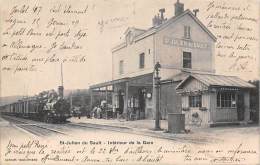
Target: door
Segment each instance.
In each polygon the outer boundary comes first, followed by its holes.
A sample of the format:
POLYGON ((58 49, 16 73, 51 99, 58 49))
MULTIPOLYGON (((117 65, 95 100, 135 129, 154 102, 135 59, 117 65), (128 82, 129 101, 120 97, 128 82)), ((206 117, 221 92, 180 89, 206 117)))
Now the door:
POLYGON ((139 103, 140 115, 140 119, 144 119, 145 117, 145 98, 144 93, 140 88, 139 93, 139 98, 138 96, 139 103))
POLYGON ((244 120, 244 111, 245 113, 244 104, 244 96, 242 92, 240 92, 238 93, 237 102, 237 109, 238 121, 240 121, 244 120))
POLYGON ((118 102, 119 106, 118 104, 119 108, 118 106, 119 110, 119 114, 122 114, 123 113, 124 105, 124 100, 123 95, 121 89, 118 93, 118 102))

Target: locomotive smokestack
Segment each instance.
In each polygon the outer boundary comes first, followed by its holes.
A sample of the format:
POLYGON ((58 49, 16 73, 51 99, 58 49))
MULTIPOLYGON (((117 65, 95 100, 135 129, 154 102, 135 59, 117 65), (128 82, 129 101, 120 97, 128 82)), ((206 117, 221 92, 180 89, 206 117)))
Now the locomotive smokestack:
POLYGON ((64 94, 63 80, 63 71, 62 62, 61 64, 61 86, 58 87, 58 94, 60 98, 63 98, 64 94))
POLYGON ((63 98, 64 94, 64 87, 62 86, 58 86, 58 94, 60 98, 63 98))

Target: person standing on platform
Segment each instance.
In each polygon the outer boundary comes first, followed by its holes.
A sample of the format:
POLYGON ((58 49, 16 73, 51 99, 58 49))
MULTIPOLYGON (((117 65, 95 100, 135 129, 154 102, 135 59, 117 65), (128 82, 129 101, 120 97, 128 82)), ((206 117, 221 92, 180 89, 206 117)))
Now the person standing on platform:
POLYGON ((98 119, 102 118, 101 113, 102 110, 101 109, 99 105, 97 108, 97 117, 98 119))
POLYGON ((112 116, 113 114, 113 118, 116 118, 116 112, 117 114, 116 110, 116 106, 114 105, 113 104, 112 114, 113 112, 112 116))

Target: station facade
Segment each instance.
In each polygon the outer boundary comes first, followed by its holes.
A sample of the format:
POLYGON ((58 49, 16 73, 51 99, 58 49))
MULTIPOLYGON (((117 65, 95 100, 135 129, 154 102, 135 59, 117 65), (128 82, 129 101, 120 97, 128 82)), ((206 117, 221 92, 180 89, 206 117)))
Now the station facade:
POLYGON ((90 87, 91 91, 110 89, 112 93, 112 103, 118 110, 122 114, 128 115, 129 111, 134 111, 138 119, 155 119, 155 94, 154 67, 157 62, 161 64, 160 73, 161 82, 160 89, 160 119, 167 119, 168 113, 183 113, 182 108, 182 95, 176 91, 178 85, 186 78, 194 73, 201 74, 215 74, 215 58, 214 51, 216 38, 203 24, 196 16, 197 13, 193 13, 189 9, 184 11, 184 5, 178 1, 175 4, 175 11, 172 18, 166 19, 164 16, 165 9, 160 9, 158 14, 155 15, 152 20, 152 27, 148 29, 139 29, 134 27, 130 27, 124 32, 125 40, 121 43, 112 48, 112 81, 97 84, 90 87))
MULTIPOLYGON (((190 10, 184 10, 184 5, 178 1, 175 5, 175 15, 173 9, 173 17, 169 19, 164 18, 164 9, 159 9, 160 15, 156 14, 152 20, 152 27, 148 29, 140 29, 133 27, 129 27, 125 32, 125 41, 119 44, 112 49, 112 76, 113 80, 109 82, 97 84, 90 87, 92 90, 98 89, 113 88, 113 105, 117 107, 121 113, 126 113, 132 108, 137 110, 140 118, 154 118, 155 101, 154 98, 154 66, 157 61, 161 64, 160 76, 162 81, 173 77, 185 71, 194 70, 214 73, 214 45, 216 38, 199 20, 190 10)), ((168 116, 163 112, 167 108, 162 108, 162 118, 166 118, 168 116)), ((168 111, 176 111, 173 107, 169 108, 171 106, 167 107, 168 111)), ((171 102, 176 98, 170 98, 171 102)), ((161 102, 165 102, 163 99, 161 102)))

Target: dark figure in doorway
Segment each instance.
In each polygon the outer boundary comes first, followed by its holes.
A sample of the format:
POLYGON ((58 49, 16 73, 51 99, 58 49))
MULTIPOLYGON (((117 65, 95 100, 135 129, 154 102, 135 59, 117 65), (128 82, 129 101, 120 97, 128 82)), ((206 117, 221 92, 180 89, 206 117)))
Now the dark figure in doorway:
POLYGON ((119 114, 121 115, 123 113, 124 105, 124 99, 122 93, 122 91, 119 91, 118 95, 119 99, 119 114))
POLYGON ((242 92, 239 92, 238 95, 237 109, 238 121, 243 121, 244 119, 244 114, 245 110, 244 103, 244 96, 242 92))
POLYGON ((139 101, 139 113, 141 114, 137 115, 141 118, 139 119, 144 119, 145 117, 145 113, 144 115, 145 111, 145 97, 143 92, 142 91, 141 89, 139 92, 139 99, 138 97, 139 101))

